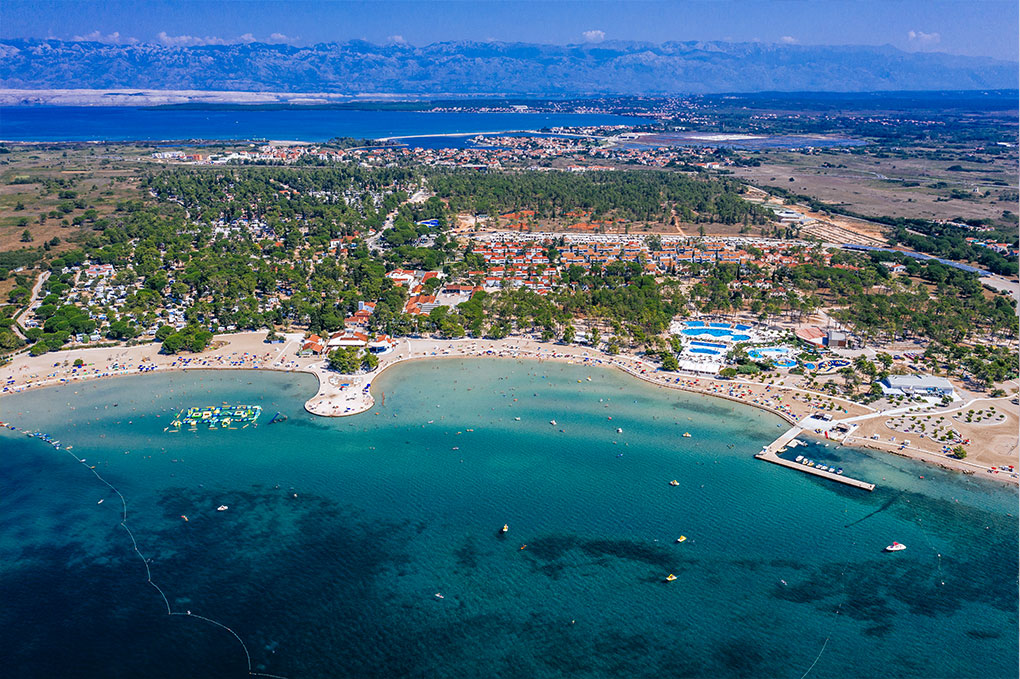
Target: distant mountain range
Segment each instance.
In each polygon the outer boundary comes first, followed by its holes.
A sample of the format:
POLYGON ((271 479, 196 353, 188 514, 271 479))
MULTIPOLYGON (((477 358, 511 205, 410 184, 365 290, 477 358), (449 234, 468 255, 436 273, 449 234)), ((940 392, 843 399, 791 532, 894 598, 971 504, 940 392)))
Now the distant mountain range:
POLYGON ((621 42, 562 46, 519 43, 446 42, 420 47, 405 45, 380 46, 361 41, 321 44, 305 47, 261 43, 183 47, 148 44, 121 45, 47 40, 0 40, 0 87, 12 89, 111 89, 118 88, 298 92, 327 92, 339 94, 580 96, 605 94, 650 95, 776 91, 841 91, 1015 89, 1018 85, 1018 64, 988 58, 905 52, 892 47, 780 45, 755 43, 675 42, 660 44, 621 42))

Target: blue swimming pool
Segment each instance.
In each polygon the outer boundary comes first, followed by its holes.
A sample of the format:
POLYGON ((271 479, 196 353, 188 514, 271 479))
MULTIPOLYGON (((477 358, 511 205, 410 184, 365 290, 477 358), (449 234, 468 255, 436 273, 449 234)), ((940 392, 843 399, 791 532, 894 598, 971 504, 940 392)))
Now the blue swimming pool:
POLYGON ((727 323, 715 322, 710 322, 708 325, 715 328, 727 328, 727 329, 731 328, 731 324, 727 323))
POLYGON ((755 348, 748 351, 748 357, 758 360, 768 358, 775 358, 781 356, 786 356, 790 354, 791 350, 785 347, 764 347, 760 348, 755 348))
POLYGON ((681 330, 681 334, 688 336, 695 336, 708 335, 721 338, 725 337, 731 341, 736 342, 747 341, 751 339, 750 335, 738 334, 729 329, 710 327, 689 327, 681 330))
POLYGON ((700 354, 704 354, 716 356, 720 356, 722 353, 721 351, 705 348, 699 347, 695 347, 690 349, 690 353, 700 354))
POLYGON ((750 330, 752 326, 744 324, 736 324, 735 326, 734 324, 734 329, 739 330, 745 331, 750 330))
POLYGON ((720 349, 724 350, 728 348, 725 344, 714 343, 699 341, 692 341, 691 346, 707 347, 716 349, 720 349))

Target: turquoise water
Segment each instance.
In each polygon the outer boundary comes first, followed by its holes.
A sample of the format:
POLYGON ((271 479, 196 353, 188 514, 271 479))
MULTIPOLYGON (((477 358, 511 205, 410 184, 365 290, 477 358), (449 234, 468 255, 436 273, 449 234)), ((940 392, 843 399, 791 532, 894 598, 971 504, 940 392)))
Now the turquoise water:
MULTIPOLYGON (((810 457, 879 485, 871 494, 754 460, 751 455, 786 427, 777 417, 730 402, 652 387, 613 371, 535 362, 448 360, 405 364, 376 380, 378 407, 359 417, 331 420, 306 415, 300 406, 315 387, 311 377, 260 372, 203 372, 139 376, 33 391, 0 399, 0 419, 52 433, 125 495, 130 527, 157 583, 176 612, 190 611, 229 626, 244 640, 255 670, 288 677, 803 677, 996 677, 1017 676, 1017 490, 892 457, 815 445, 810 457), (266 413, 258 429, 163 433, 172 415, 183 407, 225 402, 261 405, 266 413), (909 546, 903 553, 881 553, 895 539, 909 546), (264 424, 276 410, 291 416, 285 423, 264 424)), ((170 616, 121 527, 119 499, 68 453, 7 431, 0 434, 4 461, 0 499, 0 641, 8 677, 246 677, 245 650, 228 632, 191 616, 170 616)))

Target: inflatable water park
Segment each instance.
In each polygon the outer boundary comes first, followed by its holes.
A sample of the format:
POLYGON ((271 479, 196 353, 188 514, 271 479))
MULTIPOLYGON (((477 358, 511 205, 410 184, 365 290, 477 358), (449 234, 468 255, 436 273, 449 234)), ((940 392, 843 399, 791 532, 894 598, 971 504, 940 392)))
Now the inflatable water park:
POLYGON ((232 406, 223 405, 219 406, 192 407, 181 411, 164 431, 177 432, 183 427, 187 426, 194 430, 203 425, 210 429, 223 428, 231 429, 244 428, 250 425, 255 424, 262 412, 261 406, 253 405, 240 405, 232 406))

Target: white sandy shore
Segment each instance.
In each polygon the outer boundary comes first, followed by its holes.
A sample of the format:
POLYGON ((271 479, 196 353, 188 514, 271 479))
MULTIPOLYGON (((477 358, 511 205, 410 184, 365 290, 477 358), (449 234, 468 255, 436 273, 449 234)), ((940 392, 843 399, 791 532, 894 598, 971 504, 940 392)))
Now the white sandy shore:
MULTIPOLYGON (((101 378, 168 370, 223 369, 269 370, 313 374, 318 380, 318 391, 304 404, 307 411, 320 416, 339 417, 367 412, 376 404, 370 385, 389 367, 411 360, 468 357, 551 360, 595 367, 617 368, 658 387, 679 389, 732 400, 772 412, 793 425, 824 406, 836 418, 882 417, 882 413, 846 400, 788 386, 690 376, 663 372, 654 365, 631 355, 610 356, 588 347, 544 343, 528 338, 439 340, 410 338, 400 340, 393 351, 380 357, 380 366, 372 373, 344 376, 329 370, 323 357, 296 357, 304 335, 289 333, 282 344, 266 344, 264 331, 216 336, 212 347, 202 354, 170 356, 159 353, 160 344, 69 350, 31 357, 24 353, 0 369, 0 387, 5 394, 32 388, 82 382, 101 378)), ((896 444, 856 436, 851 443, 902 455, 962 471, 988 471, 991 465, 983 463, 979 448, 964 461, 948 458, 935 450, 924 449, 922 440, 914 448, 889 451, 896 444)), ((1017 479, 1006 474, 982 474, 1016 484, 1017 479)))

